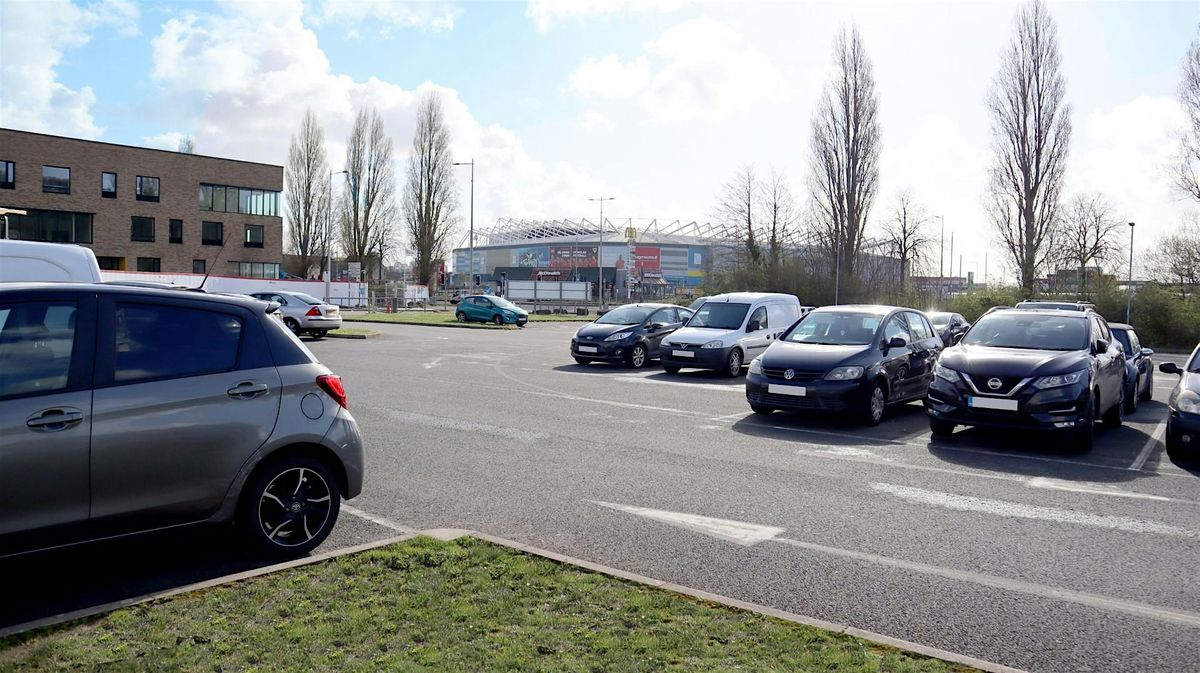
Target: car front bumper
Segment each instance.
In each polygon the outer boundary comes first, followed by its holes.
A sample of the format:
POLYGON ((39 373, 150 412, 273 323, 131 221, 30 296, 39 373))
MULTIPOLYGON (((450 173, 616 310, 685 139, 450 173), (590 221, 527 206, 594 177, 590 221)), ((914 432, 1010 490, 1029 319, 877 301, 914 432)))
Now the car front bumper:
POLYGON ((839 413, 862 407, 865 399, 864 379, 845 381, 829 381, 818 379, 801 383, 794 383, 786 380, 767 377, 761 374, 748 374, 746 378, 746 396, 748 403, 783 410, 815 410, 839 413))
POLYGON ((732 347, 706 349, 697 347, 661 346, 659 350, 659 359, 664 367, 693 368, 711 370, 722 370, 726 368, 732 347), (691 355, 678 355, 681 351, 691 355))
POLYGON ((573 357, 605 362, 620 362, 624 361, 630 350, 638 341, 630 339, 615 342, 593 341, 581 341, 573 339, 571 346, 571 353, 573 357), (594 348, 595 352, 581 350, 581 348, 594 348))
POLYGON ((1200 415, 1185 413, 1172 409, 1168 415, 1165 440, 1168 447, 1174 452, 1181 452, 1193 456, 1200 456, 1200 415))
POLYGON ((1087 422, 1087 408, 1092 403, 1089 387, 1081 384, 1040 390, 1027 386, 1013 398, 976 395, 962 383, 953 383, 936 376, 928 389, 924 404, 930 419, 957 425, 1040 430, 1070 430, 1087 422), (972 406, 968 401, 969 397, 987 400, 1016 400, 1017 410, 1002 410, 972 406))

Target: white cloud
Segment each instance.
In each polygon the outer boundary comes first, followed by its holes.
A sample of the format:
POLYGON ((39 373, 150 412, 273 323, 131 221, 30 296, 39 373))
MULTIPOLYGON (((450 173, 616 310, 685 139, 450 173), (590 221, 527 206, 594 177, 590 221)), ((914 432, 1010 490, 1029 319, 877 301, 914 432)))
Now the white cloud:
POLYGON ((452 30, 457 19, 464 11, 452 3, 430 0, 399 2, 392 0, 324 0, 314 12, 312 19, 317 23, 326 23, 332 21, 373 22, 387 27, 428 29, 436 32, 452 30))
MULTIPOLYGON (((529 155, 517 134, 498 125, 482 126, 456 91, 428 81, 411 90, 373 77, 363 81, 333 71, 312 30, 303 23, 303 8, 299 1, 269 3, 270 20, 265 20, 257 3, 227 3, 218 14, 190 12, 167 21, 153 41, 153 77, 183 109, 193 105, 199 114, 191 133, 204 154, 283 164, 290 139, 306 108, 311 107, 325 130, 332 168, 341 168, 345 141, 359 105, 376 107, 397 149, 397 177, 403 176, 403 161, 410 148, 417 104, 427 92, 439 92, 453 140, 453 155, 459 160, 476 159, 475 218, 478 229, 502 217, 560 217, 577 214, 587 195, 606 187, 571 165, 547 166, 529 155)), ((467 215, 467 171, 461 173, 461 218, 465 226, 467 215)), ((163 133, 144 142, 167 142, 175 136, 163 133)))
POLYGON ((525 15, 533 21, 538 31, 542 33, 548 32, 553 23, 569 18, 579 20, 586 17, 599 15, 663 13, 675 11, 690 3, 690 0, 528 0, 525 15))
MULTIPOLYGON (((157 149, 176 151, 181 140, 188 136, 188 134, 174 131, 148 136, 143 136, 141 140, 144 146, 157 149)), ((199 147, 197 153, 203 153, 199 147)))
POLYGON ((569 76, 570 88, 586 96, 601 96, 613 98, 637 98, 650 118, 659 122, 690 120, 720 120, 783 96, 786 87, 784 79, 764 54, 753 47, 738 33, 719 21, 704 17, 686 21, 667 30, 657 38, 643 45, 645 53, 627 62, 612 54, 599 59, 588 58, 569 76))
POLYGON ((0 42, 0 90, 6 92, 0 105, 0 120, 6 126, 34 131, 48 131, 90 138, 98 137, 104 131, 94 123, 92 110, 97 97, 90 86, 72 89, 59 81, 57 69, 65 52, 86 45, 93 31, 102 27, 114 30, 123 37, 138 34, 138 8, 125 0, 108 0, 81 7, 66 0, 48 0, 44 2, 6 2, 0 5, 0 22, 3 26, 0 42))
POLYGON ((602 113, 593 110, 585 113, 579 123, 584 130, 589 132, 606 131, 612 130, 615 126, 614 122, 602 113))

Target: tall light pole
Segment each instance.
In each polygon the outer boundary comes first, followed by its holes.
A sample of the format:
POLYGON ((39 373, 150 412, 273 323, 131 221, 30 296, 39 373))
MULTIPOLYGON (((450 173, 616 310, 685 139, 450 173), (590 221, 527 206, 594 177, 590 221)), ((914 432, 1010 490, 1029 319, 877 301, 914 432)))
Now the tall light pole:
POLYGON ((473 180, 475 163, 473 158, 468 162, 454 162, 453 166, 470 166, 470 195, 469 234, 469 267, 468 290, 474 287, 474 249, 473 245, 474 241, 473 232, 473 180))
POLYGON ((1135 222, 1128 222, 1130 229, 1130 244, 1129 267, 1127 283, 1127 307, 1126 324, 1132 324, 1131 319, 1132 278, 1133 254, 1133 242, 1135 222))
POLYGON ((604 293, 603 270, 603 254, 604 230, 603 205, 605 201, 615 200, 616 197, 599 197, 587 199, 593 202, 599 202, 600 206, 599 239, 598 257, 597 261, 599 274, 598 279, 600 299, 600 310, 604 310, 606 305, 606 299, 604 293))
POLYGON ((325 248, 326 260, 325 287, 325 301, 333 304, 332 300, 330 286, 330 279, 332 271, 332 256, 331 252, 333 233, 333 221, 332 214, 333 210, 332 181, 334 175, 348 175, 348 171, 344 170, 335 172, 331 170, 329 179, 328 190, 329 203, 327 213, 327 236, 325 248))

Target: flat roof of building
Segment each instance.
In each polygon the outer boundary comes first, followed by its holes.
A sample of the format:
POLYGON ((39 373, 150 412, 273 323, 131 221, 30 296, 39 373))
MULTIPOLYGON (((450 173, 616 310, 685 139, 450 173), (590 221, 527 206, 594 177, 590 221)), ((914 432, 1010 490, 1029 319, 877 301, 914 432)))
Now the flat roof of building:
POLYGON ((187 156, 208 159, 258 165, 282 169, 284 165, 217 156, 191 153, 186 153, 158 148, 121 144, 103 141, 50 134, 10 128, 0 127, 0 131, 9 132, 76 142, 81 142, 142 151, 159 152, 180 156, 187 156))

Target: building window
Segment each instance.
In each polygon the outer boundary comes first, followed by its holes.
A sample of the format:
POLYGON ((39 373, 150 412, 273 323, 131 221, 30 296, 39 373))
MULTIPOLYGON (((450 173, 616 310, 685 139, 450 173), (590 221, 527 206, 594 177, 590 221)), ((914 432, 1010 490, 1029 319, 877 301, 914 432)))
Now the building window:
POLYGON ((91 244, 93 240, 93 215, 89 213, 82 213, 26 209, 26 215, 7 215, 8 229, 7 237, 11 239, 68 243, 80 243, 91 244))
POLYGON ((117 198, 117 174, 112 172, 102 172, 101 177, 101 196, 105 198, 117 198))
POLYGON ((52 193, 70 194, 70 168, 44 165, 43 166, 43 192, 52 193))
POLYGON ((269 216, 278 216, 279 192, 275 191, 208 184, 201 184, 198 191, 199 208, 204 211, 221 212, 269 216))
POLYGON ((136 199, 140 201, 147 201, 158 202, 160 192, 159 177, 136 176, 136 199))
POLYGON ((153 217, 145 217, 133 216, 131 219, 132 224, 131 229, 131 241, 147 242, 151 242, 155 241, 155 222, 153 217))
POLYGON ((202 245, 223 245, 224 241, 223 230, 223 223, 219 222, 206 222, 202 222, 202 245))
POLYGON ((179 244, 183 243, 183 221, 179 219, 169 219, 169 242, 173 244, 179 244))
POLYGON ((154 257, 137 257, 137 272, 160 272, 160 258, 154 257))
POLYGON ((100 270, 117 270, 121 271, 125 270, 125 257, 97 256, 97 260, 100 270))
POLYGON ((229 271, 231 275, 243 277, 256 278, 276 279, 280 277, 280 265, 275 263, 249 262, 229 261, 229 271))
POLYGON ((15 189, 15 163, 11 161, 0 161, 0 189, 15 189))
POLYGON ((193 259, 192 264, 192 274, 206 274, 206 260, 202 259, 193 259))
POLYGON ((245 224, 245 236, 244 247, 251 248, 263 248, 263 225, 245 224))

